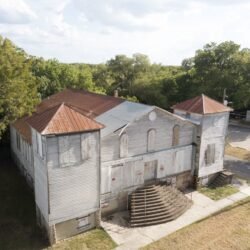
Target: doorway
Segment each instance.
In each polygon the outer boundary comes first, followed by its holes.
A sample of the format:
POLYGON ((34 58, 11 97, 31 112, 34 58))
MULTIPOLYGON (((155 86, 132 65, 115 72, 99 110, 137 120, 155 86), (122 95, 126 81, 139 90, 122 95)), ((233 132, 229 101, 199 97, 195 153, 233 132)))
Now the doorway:
POLYGON ((156 160, 152 160, 154 161, 149 161, 144 163, 144 181, 147 181, 156 179, 157 175, 157 165, 158 161, 156 160))

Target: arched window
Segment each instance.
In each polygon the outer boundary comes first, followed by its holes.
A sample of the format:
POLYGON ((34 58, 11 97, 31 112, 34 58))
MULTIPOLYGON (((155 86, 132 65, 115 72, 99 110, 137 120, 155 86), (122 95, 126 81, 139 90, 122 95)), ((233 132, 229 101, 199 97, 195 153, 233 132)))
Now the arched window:
POLYGON ((151 129, 148 131, 147 144, 147 150, 148 152, 156 150, 155 149, 156 133, 156 130, 155 129, 151 129))
POLYGON ((123 133, 120 137, 120 155, 121 159, 123 157, 127 157, 128 155, 128 135, 125 133, 123 133))
POLYGON ((180 127, 179 125, 175 125, 173 128, 173 133, 172 142, 172 146, 175 146, 179 144, 179 139, 180 127))

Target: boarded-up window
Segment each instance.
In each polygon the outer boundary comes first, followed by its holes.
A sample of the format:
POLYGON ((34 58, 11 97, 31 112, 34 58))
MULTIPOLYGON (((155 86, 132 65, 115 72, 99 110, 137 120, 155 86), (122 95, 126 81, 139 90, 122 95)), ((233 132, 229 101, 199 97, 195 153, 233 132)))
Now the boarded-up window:
POLYGON ((120 155, 121 159, 123 157, 127 157, 128 155, 128 135, 125 133, 123 133, 120 138, 120 155))
POLYGON ((37 133, 36 132, 37 136, 37 151, 41 158, 43 158, 43 152, 44 148, 43 147, 42 138, 41 134, 37 133))
POLYGON ((156 133, 155 129, 151 129, 148 131, 147 144, 147 150, 148 152, 153 151, 155 150, 156 134, 156 133))
POLYGON ((207 148, 205 152, 205 161, 206 165, 210 165, 214 163, 215 161, 215 144, 209 144, 208 143, 207 148))
POLYGON ((60 166, 63 167, 71 166, 81 161, 80 141, 80 135, 73 135, 69 136, 60 136, 59 139, 59 156, 60 166))
POLYGON ((82 134, 81 137, 81 154, 82 160, 86 160, 90 158, 93 154, 91 144, 91 140, 93 140, 93 135, 89 133, 85 133, 87 134, 82 134))
POLYGON ((145 162, 144 165, 144 180, 146 181, 151 180, 156 178, 157 168, 158 161, 156 160, 152 160, 154 161, 145 162))
POLYGON ((173 135, 172 142, 172 146, 175 146, 179 144, 179 140, 180 126, 179 125, 175 125, 173 128, 173 135))
POLYGON ((86 217, 78 218, 77 222, 78 220, 78 229, 81 229, 89 225, 89 218, 87 215, 86 217))
POLYGON ((21 147, 20 146, 20 136, 16 131, 16 145, 18 150, 20 151, 21 147))

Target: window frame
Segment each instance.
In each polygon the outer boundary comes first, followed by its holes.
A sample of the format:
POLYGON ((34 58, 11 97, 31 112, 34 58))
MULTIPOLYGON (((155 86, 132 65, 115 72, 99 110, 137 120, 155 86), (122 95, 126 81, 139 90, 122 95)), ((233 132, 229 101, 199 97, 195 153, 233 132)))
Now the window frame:
POLYGON ((120 137, 119 141, 120 143, 119 148, 120 146, 120 154, 119 152, 120 158, 124 158, 128 156, 128 136, 126 132, 125 132, 121 134, 120 137))
POLYGON ((147 135, 147 152, 151 152, 155 151, 156 145, 156 129, 152 128, 148 130, 147 135))
POLYGON ((19 151, 21 151, 21 140, 20 135, 16 130, 16 146, 19 151))
POLYGON ((172 142, 172 146, 178 146, 180 142, 180 126, 179 124, 175 124, 173 127, 172 133, 173 131, 172 142))
POLYGON ((209 166, 215 163, 216 157, 216 147, 215 143, 209 143, 211 144, 207 144, 207 146, 205 152, 204 158, 206 166, 209 166))

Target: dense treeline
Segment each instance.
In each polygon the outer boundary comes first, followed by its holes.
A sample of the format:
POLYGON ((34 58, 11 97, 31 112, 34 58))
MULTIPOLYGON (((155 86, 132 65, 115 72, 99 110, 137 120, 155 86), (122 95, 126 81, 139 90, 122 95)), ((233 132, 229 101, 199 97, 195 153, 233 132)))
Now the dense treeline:
POLYGON ((10 122, 26 114, 31 113, 34 107, 41 99, 66 88, 78 88, 105 94, 112 95, 115 89, 119 89, 119 94, 123 97, 131 100, 159 106, 168 110, 175 103, 192 97, 199 94, 203 93, 220 101, 222 100, 223 92, 225 88, 233 107, 237 109, 245 109, 250 107, 250 49, 240 49, 239 45, 232 42, 226 42, 219 44, 212 43, 205 45, 203 49, 197 51, 194 57, 182 61, 182 66, 164 66, 160 64, 152 64, 147 56, 142 54, 136 54, 131 57, 123 55, 119 55, 103 64, 92 65, 88 64, 67 64, 61 63, 55 59, 51 60, 29 56, 21 49, 15 46, 10 40, 0 37, 0 138, 6 130, 10 122))

